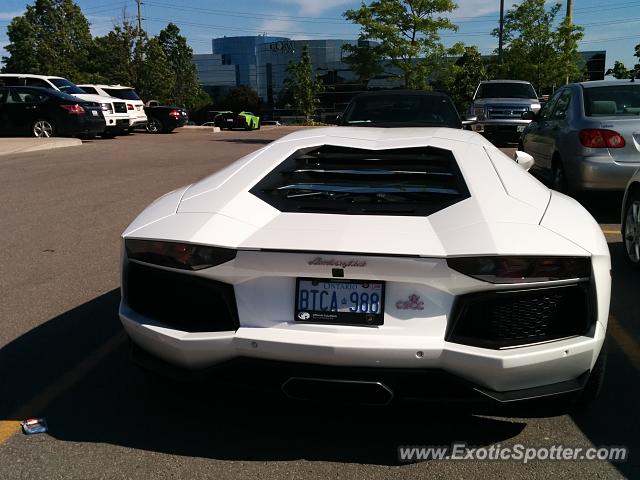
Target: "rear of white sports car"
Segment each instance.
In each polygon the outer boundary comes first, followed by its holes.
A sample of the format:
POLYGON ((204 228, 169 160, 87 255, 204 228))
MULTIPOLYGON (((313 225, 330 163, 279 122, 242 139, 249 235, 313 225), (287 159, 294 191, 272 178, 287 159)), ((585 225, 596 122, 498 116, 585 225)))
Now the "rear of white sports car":
POLYGON ((335 128, 303 131, 284 137, 196 184, 171 192, 150 205, 124 232, 121 319, 142 363, 188 370, 233 369, 235 375, 248 377, 257 371, 272 373, 286 394, 299 399, 354 395, 364 403, 383 404, 399 398, 454 400, 480 397, 503 402, 596 391, 602 379, 603 358, 599 357, 606 331, 610 292, 610 263, 607 245, 595 220, 574 200, 547 189, 476 133, 446 129, 399 129, 335 128))

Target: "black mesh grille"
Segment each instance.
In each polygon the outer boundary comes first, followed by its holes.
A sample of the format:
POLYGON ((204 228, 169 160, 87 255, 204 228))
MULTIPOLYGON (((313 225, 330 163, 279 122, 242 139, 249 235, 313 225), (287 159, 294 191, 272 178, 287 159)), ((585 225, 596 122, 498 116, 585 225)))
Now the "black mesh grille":
POLYGON ((529 290, 491 292, 461 296, 456 303, 450 330, 446 339, 451 342, 490 348, 501 348, 527 344, 586 334, 592 325, 593 311, 589 302, 590 295, 587 284, 529 290))
POLYGON ((250 192, 281 211, 288 212, 425 216, 434 213, 469 197, 469 193, 455 159, 450 151, 429 147, 377 150, 366 150, 325 145, 297 151, 261 180, 250 192))
POLYGON ((130 262, 127 267, 125 282, 125 300, 132 310, 169 327, 188 332, 208 332, 236 330, 239 326, 233 286, 223 283, 179 272, 174 272, 130 262))
POLYGON ((119 102, 115 102, 113 103, 114 107, 114 111, 117 113, 127 113, 127 108, 126 103, 119 102))

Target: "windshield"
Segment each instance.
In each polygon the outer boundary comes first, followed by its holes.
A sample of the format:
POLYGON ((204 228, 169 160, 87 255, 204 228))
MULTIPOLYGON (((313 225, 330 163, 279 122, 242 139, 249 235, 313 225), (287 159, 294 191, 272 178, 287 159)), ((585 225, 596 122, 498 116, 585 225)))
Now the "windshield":
POLYGON ((125 100, 140 100, 140 97, 136 93, 134 89, 114 89, 104 88, 105 93, 113 97, 125 100))
POLYGON ((49 78, 48 80, 54 85, 62 92, 68 94, 86 94, 83 90, 68 80, 59 78, 49 78))
POLYGON ((461 123, 458 113, 449 98, 439 95, 405 95, 391 94, 389 95, 374 95, 358 97, 352 100, 343 115, 340 123, 344 125, 357 126, 386 126, 390 127, 413 126, 442 126, 454 128, 461 128, 461 123))
POLYGON ((501 82, 497 83, 488 83, 480 84, 475 99, 487 98, 514 98, 537 99, 536 93, 532 85, 527 83, 506 83, 501 82))
POLYGON ((585 112, 587 116, 611 116, 640 115, 640 84, 628 84, 624 85, 616 85, 586 88, 584 90, 584 98, 585 112))

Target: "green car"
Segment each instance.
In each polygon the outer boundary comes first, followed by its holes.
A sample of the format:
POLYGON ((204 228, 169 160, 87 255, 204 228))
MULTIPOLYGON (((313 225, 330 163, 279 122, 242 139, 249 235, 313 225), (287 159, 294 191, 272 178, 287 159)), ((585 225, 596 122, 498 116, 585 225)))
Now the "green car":
POLYGON ((242 128, 246 130, 255 130, 260 128, 260 117, 255 115, 250 112, 243 111, 237 114, 230 112, 221 112, 215 117, 214 124, 222 129, 242 128))

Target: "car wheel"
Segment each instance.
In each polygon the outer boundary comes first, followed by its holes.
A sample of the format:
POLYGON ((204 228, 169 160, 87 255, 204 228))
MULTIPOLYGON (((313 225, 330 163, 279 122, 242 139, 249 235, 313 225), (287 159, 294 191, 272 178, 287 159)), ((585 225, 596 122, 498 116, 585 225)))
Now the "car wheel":
POLYGON ((51 121, 44 119, 38 119, 33 123, 32 128, 32 136, 40 138, 47 138, 56 136, 56 129, 54 125, 51 121))
POLYGON ((640 191, 635 191, 630 194, 625 208, 622 232, 625 246, 626 256, 629 262, 636 267, 640 267, 640 191))
POLYGON ((158 119, 152 117, 147 119, 149 120, 148 121, 146 127, 146 131, 153 134, 162 133, 164 129, 164 128, 162 124, 158 119))
POLYGON ((568 191, 564 169, 562 163, 559 159, 555 159, 553 163, 552 168, 552 188, 557 191, 563 193, 567 193, 568 191))
POLYGON ((589 408, 602 391, 605 375, 608 353, 607 340, 603 344, 597 360, 590 374, 586 385, 575 403, 574 408, 579 410, 589 408))

